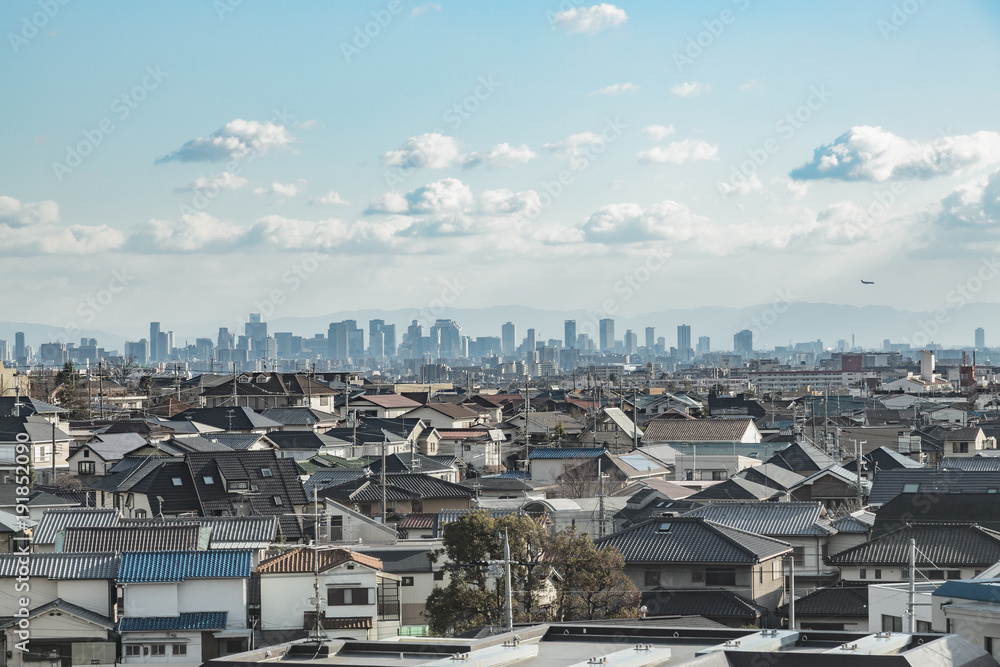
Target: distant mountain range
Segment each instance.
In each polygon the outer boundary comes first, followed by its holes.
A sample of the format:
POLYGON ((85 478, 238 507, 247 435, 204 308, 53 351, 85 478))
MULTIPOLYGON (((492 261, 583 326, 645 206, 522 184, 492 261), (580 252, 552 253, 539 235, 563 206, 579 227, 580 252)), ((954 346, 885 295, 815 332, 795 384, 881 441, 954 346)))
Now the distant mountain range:
MULTIPOLYGON (((693 347, 701 336, 710 336, 712 350, 732 350, 734 334, 744 328, 754 331, 754 347, 760 349, 821 339, 826 347, 834 347, 839 339, 867 348, 879 348, 886 337, 894 343, 908 342, 914 347, 921 347, 932 341, 951 347, 972 347, 975 327, 985 327, 987 346, 1000 346, 1000 304, 972 303, 946 310, 921 312, 898 310, 888 306, 858 306, 782 301, 743 308, 713 307, 662 310, 629 317, 614 315, 616 339, 622 339, 627 329, 634 330, 643 346, 645 326, 654 326, 656 337, 665 337, 667 346, 676 346, 677 325, 690 324, 693 347)), ((563 339, 565 319, 577 320, 577 333, 589 333, 596 341, 602 313, 583 310, 540 309, 520 306, 501 306, 479 309, 457 308, 380 310, 374 309, 343 311, 315 317, 280 317, 268 322, 270 332, 290 331, 305 336, 327 332, 329 323, 354 318, 367 333, 369 319, 382 319, 397 326, 398 342, 414 318, 423 324, 425 331, 438 319, 454 319, 469 336, 499 336, 503 322, 514 321, 519 344, 529 326, 536 329, 536 340, 563 339)), ((13 347, 15 331, 25 331, 27 344, 37 347, 40 343, 62 338, 78 343, 81 337, 96 338, 103 348, 123 350, 127 332, 94 330, 67 332, 62 327, 24 322, 0 322, 0 337, 13 347)), ((216 338, 218 325, 207 322, 202 330, 175 331, 175 344, 198 337, 216 338)), ((148 332, 147 321, 127 328, 134 332, 148 332)), ((145 338, 149 333, 137 333, 129 339, 145 338)))

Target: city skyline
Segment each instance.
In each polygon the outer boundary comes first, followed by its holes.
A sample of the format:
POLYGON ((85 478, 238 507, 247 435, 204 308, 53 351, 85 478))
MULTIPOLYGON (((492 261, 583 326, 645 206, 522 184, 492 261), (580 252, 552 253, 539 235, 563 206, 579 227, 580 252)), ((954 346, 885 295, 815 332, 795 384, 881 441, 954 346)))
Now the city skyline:
POLYGON ((269 303, 274 317, 313 316, 368 307, 421 308, 439 301, 468 309, 512 302, 548 308, 548 285, 580 285, 564 294, 565 307, 634 318, 657 308, 744 307, 791 291, 797 301, 928 311, 994 299, 988 282, 997 274, 994 193, 1000 181, 1000 129, 995 118, 1000 18, 991 4, 862 2, 783 8, 743 0, 692 5, 645 3, 477 6, 373 2, 347 5, 314 2, 274 5, 223 2, 129 7, 58 5, 47 14, 34 3, 0 6, 8 46, 0 51, 5 88, 14 100, 0 135, 7 159, 0 166, 0 236, 10 270, 22 283, 0 302, 17 320, 113 331, 130 326, 136 310, 157 303, 156 317, 189 329, 214 317, 230 322, 269 303), (934 285, 909 290, 914 275, 948 276, 934 285))

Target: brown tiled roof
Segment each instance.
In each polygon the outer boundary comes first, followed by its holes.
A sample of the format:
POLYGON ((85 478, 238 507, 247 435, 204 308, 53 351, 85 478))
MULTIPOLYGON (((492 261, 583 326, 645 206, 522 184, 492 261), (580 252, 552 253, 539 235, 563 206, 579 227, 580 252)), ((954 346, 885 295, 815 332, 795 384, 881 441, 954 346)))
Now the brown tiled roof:
MULTIPOLYGON (((321 625, 323 629, 330 630, 365 629, 372 629, 372 617, 329 617, 321 616, 321 625)), ((308 630, 312 630, 315 626, 315 611, 305 611, 304 616, 303 629, 308 630)))
POLYGON ((430 403, 422 407, 433 409, 453 419, 463 419, 476 418, 480 414, 462 406, 445 403, 430 403))
POLYGON ((314 559, 319 553, 319 571, 325 571, 347 562, 352 561, 378 570, 382 570, 382 563, 380 559, 346 549, 338 548, 318 550, 302 547, 261 562, 255 570, 260 574, 310 573, 314 571, 314 559))
POLYGON ((366 401, 383 408, 416 408, 421 406, 421 404, 407 397, 396 394, 369 394, 357 398, 356 400, 366 401))
POLYGON ((753 419, 745 419, 708 419, 696 420, 654 419, 649 421, 646 425, 644 434, 642 438, 643 442, 703 442, 707 441, 738 442, 742 439, 753 419))
POLYGON ((434 527, 435 521, 435 514, 431 513, 410 513, 397 523, 396 527, 400 529, 430 529, 434 527))

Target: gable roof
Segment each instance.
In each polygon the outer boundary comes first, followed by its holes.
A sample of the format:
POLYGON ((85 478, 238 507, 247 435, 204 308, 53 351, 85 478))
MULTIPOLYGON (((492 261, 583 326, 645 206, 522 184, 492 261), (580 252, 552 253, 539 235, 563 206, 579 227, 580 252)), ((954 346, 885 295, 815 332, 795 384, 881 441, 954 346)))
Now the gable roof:
POLYGON ((30 610, 28 616, 0 618, 0 629, 7 628, 19 623, 21 618, 34 618, 56 610, 76 617, 85 621, 109 630, 114 628, 114 623, 107 617, 66 601, 60 598, 56 599, 30 610))
MULTIPOLYGON (((72 580, 115 579, 119 568, 119 557, 112 553, 69 554, 57 553, 33 553, 28 556, 29 576, 54 580, 72 580)), ((25 555, 13 554, 0 554, 0 578, 13 578, 23 573, 23 563, 19 561, 25 555)))
POLYGON ((602 447, 553 448, 539 447, 532 450, 529 454, 528 459, 583 459, 598 458, 608 451, 602 447))
POLYGON ((383 570, 382 561, 376 557, 341 548, 328 548, 316 549, 305 547, 300 547, 261 562, 254 571, 260 574, 312 573, 316 570, 323 572, 349 562, 354 562, 376 570, 383 570))
POLYGON ((978 472, 1000 472, 1000 457, 992 456, 972 456, 968 457, 945 457, 941 459, 939 468, 943 470, 960 470, 978 472))
POLYGON ((91 528, 117 526, 120 519, 120 510, 114 509, 67 508, 46 510, 33 534, 33 544, 40 545, 51 545, 55 543, 57 534, 69 527, 91 528))
POLYGON ((79 451, 85 447, 91 450, 104 461, 115 461, 138 448, 148 445, 148 441, 136 432, 111 434, 106 433, 94 436, 90 441, 86 442, 75 448, 74 452, 79 451))
POLYGON ((122 553, 117 575, 118 583, 178 582, 194 578, 245 578, 251 575, 251 552, 247 550, 210 550, 208 551, 186 551, 122 553))
POLYGON ((740 471, 736 476, 767 487, 772 487, 787 491, 802 482, 806 477, 797 473, 771 463, 762 463, 761 465, 751 466, 740 471))
POLYGON ((263 416, 246 407, 213 407, 211 408, 195 408, 187 410, 171 417, 169 421, 176 422, 193 421, 225 430, 277 429, 284 425, 279 422, 263 416))
MULTIPOLYGON (((796 615, 809 616, 838 617, 868 617, 868 590, 866 586, 857 587, 849 586, 838 586, 826 588, 820 588, 807 595, 795 600, 796 615)), ((787 617, 789 605, 787 603, 778 607, 777 613, 787 617)))
POLYGON ((224 630, 227 626, 228 612, 183 612, 171 617, 124 617, 119 620, 117 629, 119 633, 130 632, 138 632, 208 630, 224 630))
POLYGON ((614 534, 595 540, 595 544, 600 548, 615 546, 629 563, 689 563, 706 564, 717 563, 750 565, 790 552, 792 547, 785 542, 735 529, 698 517, 677 517, 668 519, 652 519, 614 534))
POLYGON ((992 489, 996 492, 1000 492, 1000 471, 967 471, 958 469, 940 470, 926 468, 889 470, 878 472, 875 477, 868 501, 872 505, 883 505, 904 492, 940 495, 952 493, 987 493, 992 489))
POLYGON ((685 590, 657 588, 642 593, 642 604, 647 607, 649 615, 654 616, 690 615, 707 617, 744 618, 756 619, 763 615, 767 609, 730 590, 724 589, 704 589, 685 590))
POLYGON ((411 409, 421 407, 422 404, 414 400, 398 394, 367 394, 357 397, 352 397, 352 404, 359 401, 363 402, 366 401, 384 409, 411 409))
POLYGON ((120 525, 111 527, 67 527, 61 550, 66 553, 83 552, 166 551, 191 551, 199 549, 201 529, 198 525, 148 526, 133 525, 127 526, 120 525))
POLYGON ((199 526, 209 529, 209 549, 264 549, 277 538, 279 520, 274 516, 221 516, 217 517, 191 517, 132 519, 122 519, 121 526, 145 526, 161 528, 175 526, 199 526))
POLYGON ((872 529, 875 519, 875 514, 864 510, 859 510, 839 518, 832 522, 832 526, 836 529, 838 533, 853 534, 866 534, 872 529))
MULTIPOLYGON (((473 498, 475 491, 462 485, 439 479, 423 473, 386 474, 386 500, 415 500, 431 498, 473 498)), ((349 481, 336 486, 330 486, 319 490, 319 496, 340 501, 363 502, 381 502, 382 496, 381 480, 377 475, 349 481)))
POLYGON ((793 442, 786 448, 776 453, 765 462, 785 468, 794 472, 816 472, 837 464, 835 459, 812 444, 803 442, 793 442))
POLYGON ((266 436, 280 449, 288 450, 292 449, 316 451, 326 447, 349 446, 348 442, 320 433, 310 430, 284 430, 271 432, 266 436))
MULTIPOLYGON (((926 466, 887 447, 883 446, 861 456, 869 471, 888 470, 903 468, 921 468, 926 466)), ((853 459, 842 466, 847 470, 855 473, 857 469, 857 461, 853 459)))
POLYGON ((311 426, 321 422, 339 421, 340 417, 335 414, 304 406, 272 408, 264 410, 261 414, 265 417, 279 422, 288 426, 292 425, 299 426, 311 426))
POLYGON ((685 517, 703 517, 714 522, 752 533, 770 536, 830 536, 836 532, 823 516, 823 505, 818 502, 726 502, 722 501, 705 505, 684 514, 685 517))
POLYGON ((875 514, 874 535, 879 535, 897 528, 908 523, 931 524, 974 524, 994 530, 1000 530, 1000 493, 968 493, 935 495, 920 493, 902 493, 880 507, 875 514))
POLYGON ((425 405, 416 407, 413 412, 424 408, 433 410, 453 420, 457 420, 478 419, 480 414, 462 406, 448 403, 429 403, 425 405))
POLYGON ((714 484, 686 497, 685 500, 694 501, 727 500, 767 500, 785 496, 785 491, 775 488, 769 487, 738 477, 732 477, 724 481, 714 484))
POLYGON ((1000 561, 1000 533, 974 525, 935 524, 931 525, 909 525, 832 555, 827 560, 832 565, 894 565, 905 566, 909 558, 910 539, 916 542, 916 561, 918 566, 934 568, 988 566, 1000 561))
POLYGON ((737 418, 733 419, 703 419, 699 420, 653 419, 647 422, 642 438, 644 444, 660 442, 684 442, 741 441, 748 429, 753 428, 753 420, 748 418, 737 418))

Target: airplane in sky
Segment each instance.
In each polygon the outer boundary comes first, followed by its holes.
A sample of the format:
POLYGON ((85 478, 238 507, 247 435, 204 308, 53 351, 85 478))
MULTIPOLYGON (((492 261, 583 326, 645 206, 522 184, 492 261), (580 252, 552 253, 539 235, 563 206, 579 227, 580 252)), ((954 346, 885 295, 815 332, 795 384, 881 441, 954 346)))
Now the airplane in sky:
POLYGON ((867 285, 873 285, 875 284, 874 281, 866 281, 862 279, 861 282, 862 284, 867 285))

